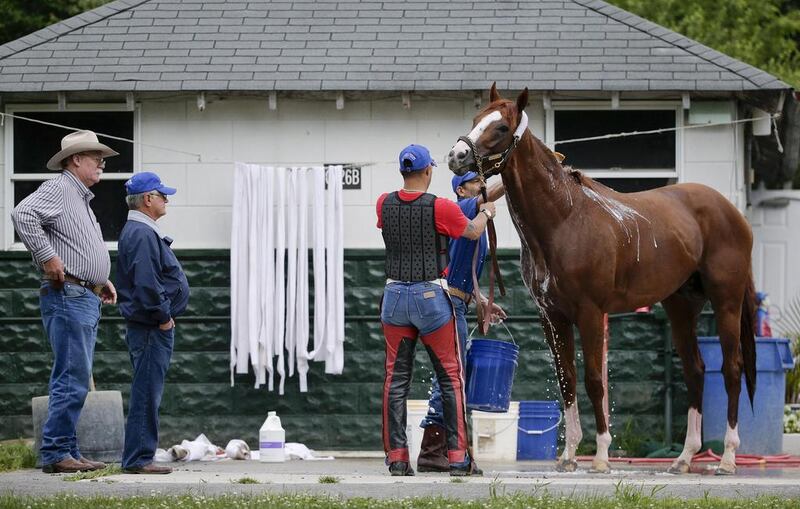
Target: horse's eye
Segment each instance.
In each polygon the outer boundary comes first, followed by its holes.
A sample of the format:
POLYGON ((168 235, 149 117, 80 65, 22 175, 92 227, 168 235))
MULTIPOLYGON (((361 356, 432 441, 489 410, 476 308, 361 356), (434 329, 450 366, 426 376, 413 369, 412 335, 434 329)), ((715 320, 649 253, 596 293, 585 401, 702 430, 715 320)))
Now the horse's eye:
POLYGON ((507 133, 509 130, 508 126, 502 124, 498 126, 497 130, 502 133, 507 133))

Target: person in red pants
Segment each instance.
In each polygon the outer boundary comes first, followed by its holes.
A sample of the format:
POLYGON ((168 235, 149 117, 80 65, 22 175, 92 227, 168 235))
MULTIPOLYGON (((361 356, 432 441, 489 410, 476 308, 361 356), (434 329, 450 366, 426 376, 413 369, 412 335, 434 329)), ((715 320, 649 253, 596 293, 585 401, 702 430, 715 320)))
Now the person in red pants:
POLYGON ((399 157, 399 168, 404 181, 402 189, 381 195, 377 201, 376 210, 386 249, 385 266, 386 282, 381 308, 381 318, 386 344, 385 377, 383 392, 382 438, 390 473, 394 476, 415 475, 410 465, 406 433, 406 402, 410 390, 415 349, 418 337, 430 356, 442 393, 442 403, 447 441, 447 454, 451 476, 482 474, 468 453, 468 443, 464 389, 464 373, 452 306, 447 293, 448 237, 478 239, 496 210, 492 202, 480 205, 481 214, 469 221, 455 202, 427 193, 435 163, 426 147, 412 144, 402 150, 399 157))

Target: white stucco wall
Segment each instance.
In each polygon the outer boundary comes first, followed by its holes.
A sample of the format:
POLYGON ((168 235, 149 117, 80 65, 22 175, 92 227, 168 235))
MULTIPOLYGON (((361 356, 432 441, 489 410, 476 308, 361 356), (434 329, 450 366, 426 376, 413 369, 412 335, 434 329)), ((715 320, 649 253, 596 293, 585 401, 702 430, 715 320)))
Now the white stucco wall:
MULTIPOLYGON (((265 100, 237 99, 209 102, 204 112, 199 112, 193 99, 177 102, 143 102, 141 106, 141 139, 145 144, 167 145, 178 149, 202 154, 202 160, 153 148, 142 147, 141 169, 159 173, 165 181, 179 188, 179 193, 171 201, 168 215, 162 219, 164 231, 173 232, 178 248, 229 248, 234 162, 239 161, 275 166, 329 163, 363 163, 361 190, 345 190, 345 248, 383 248, 383 242, 375 224, 375 202, 380 193, 398 188, 403 184, 395 161, 401 148, 410 143, 427 145, 440 165, 435 169, 431 192, 453 198, 450 182, 452 175, 444 163, 444 158, 458 137, 469 130, 476 109, 471 101, 449 100, 414 100, 409 110, 404 109, 398 99, 379 101, 347 101, 343 110, 336 110, 333 101, 280 100, 276 111, 269 111, 265 100)), ((519 243, 505 207, 501 201, 498 223, 499 243, 504 247, 516 247, 519 243)), ((543 129, 542 115, 533 108, 531 122, 534 131, 543 129)))
MULTIPOLYGON (((704 184, 714 188, 724 195, 743 212, 746 205, 745 189, 744 148, 744 124, 686 129, 682 133, 682 167, 679 177, 679 182, 695 182, 704 184)), ((728 102, 731 119, 735 119, 735 102, 728 102)))
MULTIPOLYGON (((431 192, 453 198, 450 182, 452 175, 444 163, 445 156, 458 137, 469 131, 476 110, 471 100, 434 98, 425 100, 414 97, 410 109, 404 109, 398 97, 383 100, 346 101, 344 109, 337 110, 334 101, 279 99, 277 111, 270 111, 265 98, 208 98, 205 111, 198 111, 195 96, 141 101, 138 134, 141 143, 138 171, 156 171, 164 181, 180 190, 170 202, 168 215, 161 220, 162 228, 176 239, 175 248, 229 248, 234 164, 238 161, 278 166, 342 163, 362 163, 362 190, 345 190, 345 248, 383 248, 380 232, 375 228, 375 200, 381 193, 401 186, 396 160, 399 150, 410 142, 427 145, 440 164, 435 172, 431 192), (157 148, 145 145, 155 145, 200 154, 200 158, 157 148)), ((686 130, 678 144, 679 180, 705 183, 719 190, 741 208, 744 200, 742 128, 725 127, 686 130)), ((499 246, 506 248, 520 247, 504 201, 500 200, 497 224, 499 246)), ((532 98, 527 110, 531 131, 545 140, 545 115, 541 99, 532 98)), ((0 136, 0 166, 5 163, 4 136, 0 136)), ((3 192, 11 193, 4 167, 3 192)), ((6 229, 2 245, 9 245, 12 232, 6 229)), ((7 195, 1 208, 10 203, 13 198, 7 195)))

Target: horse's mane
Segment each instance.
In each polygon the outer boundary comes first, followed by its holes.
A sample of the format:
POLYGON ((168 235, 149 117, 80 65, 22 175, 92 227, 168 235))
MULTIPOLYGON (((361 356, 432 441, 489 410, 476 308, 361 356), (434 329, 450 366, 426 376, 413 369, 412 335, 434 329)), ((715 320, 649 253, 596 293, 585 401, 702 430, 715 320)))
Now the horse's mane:
POLYGON ((563 169, 577 185, 591 189, 600 193, 611 190, 612 189, 586 175, 580 170, 574 168, 568 165, 562 165, 563 169))

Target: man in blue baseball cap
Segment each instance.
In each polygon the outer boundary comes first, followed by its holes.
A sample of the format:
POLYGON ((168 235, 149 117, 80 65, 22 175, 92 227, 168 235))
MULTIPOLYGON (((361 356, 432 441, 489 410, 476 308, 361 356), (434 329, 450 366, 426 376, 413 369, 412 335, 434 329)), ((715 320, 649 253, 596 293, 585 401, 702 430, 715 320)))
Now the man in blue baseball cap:
MULTIPOLYGON (((486 300, 473 285, 472 268, 475 250, 478 250, 476 277, 480 278, 487 250, 487 235, 483 232, 477 240, 463 237, 452 240, 449 247, 449 262, 447 274, 448 291, 454 309, 456 325, 460 346, 462 364, 466 367, 467 335, 468 337, 466 314, 469 304, 474 300, 479 300, 485 304, 486 300)), ((438 377, 433 377, 429 402, 429 410, 421 425, 424 429, 417 465, 420 472, 445 472, 449 470, 446 445, 446 428, 444 422, 442 392, 438 377)), ((480 208, 484 203, 481 190, 485 180, 476 172, 468 172, 461 176, 455 175, 452 179, 452 189, 457 196, 459 208, 467 218, 472 219, 479 215, 480 208)), ((504 195, 503 181, 498 180, 487 188, 487 198, 489 203, 493 203, 504 195)), ((491 312, 493 321, 505 319, 507 314, 494 302, 491 312)), ((479 311, 483 308, 478 306, 479 311)))
POLYGON ((171 248, 172 239, 162 233, 155 221, 166 215, 166 205, 176 189, 164 185, 156 173, 142 172, 135 175, 124 184, 127 191, 128 219, 120 235, 118 243, 117 278, 120 314, 126 319, 126 339, 133 368, 133 376, 128 414, 126 425, 122 467, 126 473, 145 474, 168 474, 172 469, 153 464, 154 456, 158 443, 158 414, 166 373, 169 366, 174 340, 175 317, 183 313, 187 306, 189 297, 189 285, 181 266, 171 248))
POLYGON ((425 346, 439 379, 448 381, 441 384, 442 422, 447 432, 443 450, 446 468, 452 476, 481 475, 469 452, 464 395, 464 373, 451 302, 447 293, 448 238, 479 239, 495 210, 493 202, 478 206, 482 213, 469 220, 455 202, 427 193, 432 177, 432 169, 436 164, 427 148, 420 145, 409 145, 399 152, 399 167, 404 183, 403 188, 394 192, 382 194, 377 201, 376 213, 386 248, 385 268, 386 280, 381 309, 381 317, 386 349, 386 373, 383 391, 383 444, 391 476, 414 476, 409 456, 406 432, 406 403, 411 385, 411 377, 417 339, 425 346))

